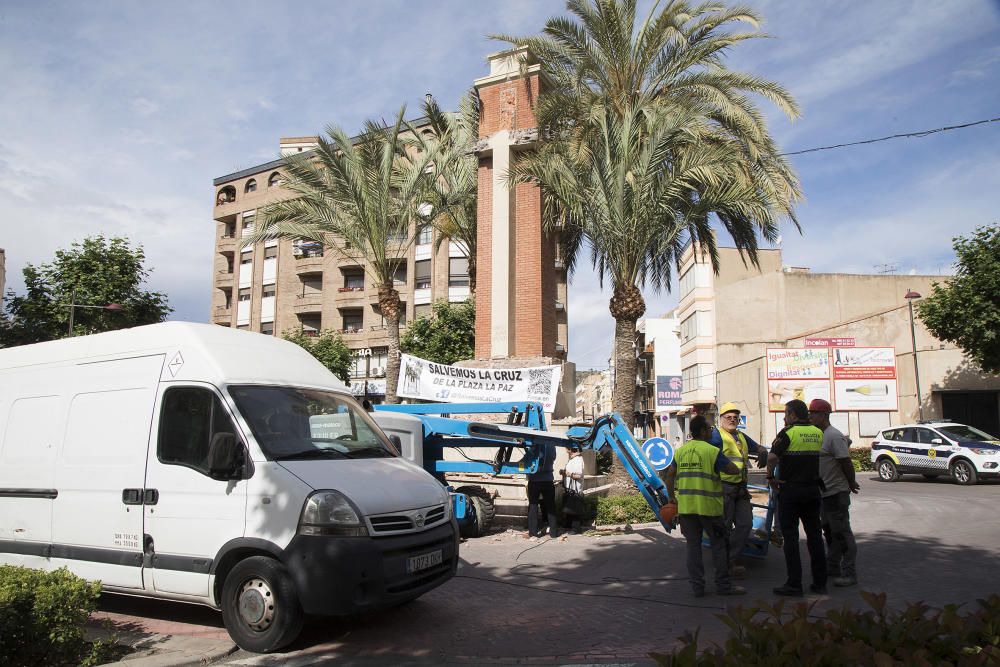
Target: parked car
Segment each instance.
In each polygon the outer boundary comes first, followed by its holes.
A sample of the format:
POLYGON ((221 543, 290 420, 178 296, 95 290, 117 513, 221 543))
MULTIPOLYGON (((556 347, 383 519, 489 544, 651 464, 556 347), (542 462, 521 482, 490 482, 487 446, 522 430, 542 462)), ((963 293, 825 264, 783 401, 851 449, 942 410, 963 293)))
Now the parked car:
POLYGON ((889 482, 896 481, 903 474, 921 474, 928 479, 949 474, 955 482, 962 485, 975 485, 979 479, 1000 476, 1000 442, 997 438, 971 426, 945 421, 929 421, 883 429, 872 442, 871 459, 881 480, 889 482))

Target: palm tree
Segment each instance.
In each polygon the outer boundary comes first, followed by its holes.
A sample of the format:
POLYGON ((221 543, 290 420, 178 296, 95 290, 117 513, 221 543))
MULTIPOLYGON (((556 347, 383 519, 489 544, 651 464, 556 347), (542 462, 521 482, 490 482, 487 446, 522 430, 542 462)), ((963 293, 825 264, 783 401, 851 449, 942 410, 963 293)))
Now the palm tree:
POLYGON ((435 249, 439 249, 444 240, 457 241, 467 251, 470 293, 474 296, 476 285, 478 159, 471 150, 478 138, 479 110, 477 98, 471 93, 461 99, 459 113, 444 113, 432 96, 426 96, 422 109, 429 124, 419 132, 406 135, 405 140, 414 156, 431 155, 434 178, 425 179, 422 201, 431 207, 427 220, 438 232, 435 249))
POLYGON ((399 370, 399 338, 400 298, 394 284, 395 271, 405 260, 405 251, 413 241, 410 225, 418 219, 417 210, 430 156, 408 157, 401 134, 416 131, 404 119, 405 106, 399 112, 391 128, 368 120, 360 136, 353 139, 336 126, 327 127, 328 140, 321 137, 314 152, 286 157, 285 186, 295 197, 268 205, 262 212, 260 228, 243 240, 243 246, 274 238, 301 239, 316 242, 349 258, 364 260, 377 286, 380 311, 386 322, 388 345, 386 402, 395 403, 399 370))
POLYGON ((611 280, 610 312, 616 321, 614 408, 630 425, 633 421, 635 382, 634 326, 646 310, 640 287, 670 288, 670 266, 678 266, 682 249, 691 241, 719 272, 713 222, 725 229, 748 261, 757 266, 758 236, 774 242, 780 218, 787 218, 798 228, 792 205, 801 195, 797 178, 778 150, 750 93, 766 97, 793 119, 799 113, 793 99, 779 84, 724 68, 723 56, 730 47, 761 34, 732 30, 734 23, 759 24, 759 19, 750 9, 708 4, 694 6, 682 0, 654 5, 636 30, 636 0, 569 0, 566 7, 576 18, 549 19, 541 35, 529 37, 495 36, 537 54, 550 83, 537 100, 537 117, 545 139, 538 151, 522 156, 511 169, 511 180, 538 183, 543 195, 543 220, 548 227, 563 226, 562 243, 571 272, 585 247, 602 281, 611 280))

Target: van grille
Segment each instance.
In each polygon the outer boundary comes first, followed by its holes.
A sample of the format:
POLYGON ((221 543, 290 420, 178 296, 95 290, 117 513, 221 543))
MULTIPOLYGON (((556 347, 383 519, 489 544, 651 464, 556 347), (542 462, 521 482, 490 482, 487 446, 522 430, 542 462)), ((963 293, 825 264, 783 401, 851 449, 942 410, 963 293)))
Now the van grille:
POLYGON ((445 518, 445 505, 440 505, 400 513, 372 516, 368 517, 372 528, 372 532, 376 534, 383 534, 407 532, 417 532, 438 524, 445 518))

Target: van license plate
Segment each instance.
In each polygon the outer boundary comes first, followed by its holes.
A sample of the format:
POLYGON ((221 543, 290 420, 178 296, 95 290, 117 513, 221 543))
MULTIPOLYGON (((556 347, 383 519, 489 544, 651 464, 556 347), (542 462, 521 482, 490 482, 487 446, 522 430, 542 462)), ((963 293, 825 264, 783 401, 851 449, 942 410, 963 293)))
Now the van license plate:
POLYGON ((442 550, 438 550, 433 552, 411 557, 407 560, 407 572, 412 573, 420 571, 442 563, 443 559, 442 550))

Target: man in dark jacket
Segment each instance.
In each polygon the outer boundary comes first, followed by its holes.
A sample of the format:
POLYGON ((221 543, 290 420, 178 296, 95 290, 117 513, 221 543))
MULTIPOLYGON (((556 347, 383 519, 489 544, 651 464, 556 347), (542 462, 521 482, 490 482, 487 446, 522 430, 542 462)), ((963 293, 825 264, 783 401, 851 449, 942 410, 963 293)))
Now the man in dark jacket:
POLYGON ((554 475, 553 471, 556 454, 555 444, 547 443, 540 450, 537 471, 528 476, 527 490, 528 508, 528 537, 539 537, 545 533, 539 530, 539 513, 545 514, 549 528, 549 534, 552 539, 558 537, 557 517, 555 503, 554 475))

